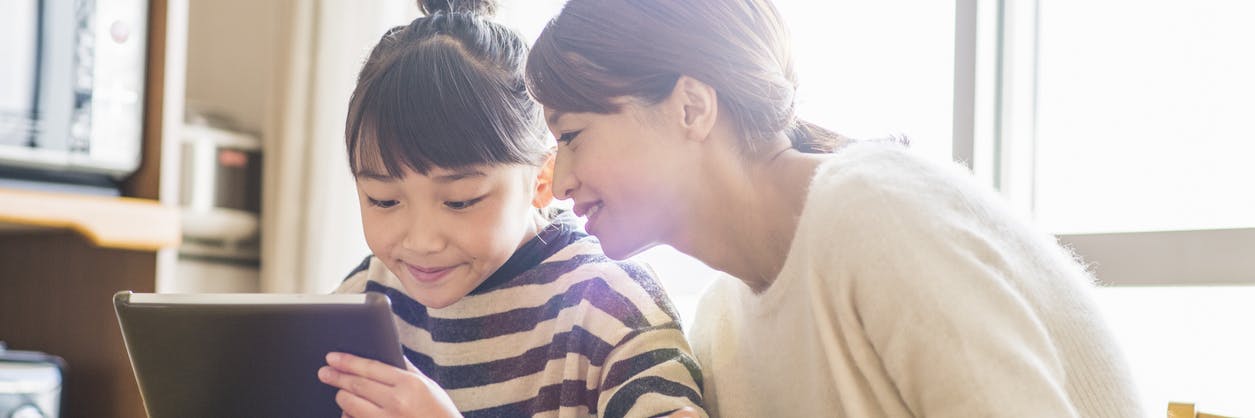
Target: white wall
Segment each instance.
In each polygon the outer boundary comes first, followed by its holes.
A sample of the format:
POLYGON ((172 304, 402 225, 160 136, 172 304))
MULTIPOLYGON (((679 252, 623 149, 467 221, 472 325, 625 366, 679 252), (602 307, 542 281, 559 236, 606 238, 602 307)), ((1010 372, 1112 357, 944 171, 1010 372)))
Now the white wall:
MULTIPOLYGON (((215 114, 230 121, 232 129, 253 133, 265 140, 273 135, 273 125, 279 113, 275 107, 277 56, 285 21, 284 14, 290 6, 288 1, 214 0, 191 0, 186 3, 186 24, 185 67, 178 68, 186 82, 180 109, 186 108, 188 113, 199 112, 215 114)), ((260 270, 250 263, 190 258, 180 254, 172 264, 173 274, 167 274, 159 283, 158 290, 164 292, 250 292, 259 290, 260 270)), ((163 176, 179 177, 181 139, 177 133, 167 140, 172 152, 163 157, 163 176)), ((166 122, 175 124, 184 120, 183 114, 176 114, 166 122)), ((178 126, 171 126, 174 132, 183 132, 178 126)))
POLYGON ((241 129, 261 134, 267 124, 275 117, 273 88, 283 26, 283 13, 288 11, 289 2, 268 0, 191 0, 189 4, 187 76, 187 102, 189 109, 202 109, 225 115, 238 122, 241 129))

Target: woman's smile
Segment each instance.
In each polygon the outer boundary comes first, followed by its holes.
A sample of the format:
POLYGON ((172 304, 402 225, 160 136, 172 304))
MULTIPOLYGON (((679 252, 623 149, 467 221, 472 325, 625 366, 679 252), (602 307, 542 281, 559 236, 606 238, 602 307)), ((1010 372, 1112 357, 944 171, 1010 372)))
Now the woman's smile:
POLYGON ((577 216, 584 216, 586 219, 585 229, 591 234, 596 235, 594 231, 598 215, 604 207, 604 202, 598 201, 593 203, 577 206, 576 210, 577 216))

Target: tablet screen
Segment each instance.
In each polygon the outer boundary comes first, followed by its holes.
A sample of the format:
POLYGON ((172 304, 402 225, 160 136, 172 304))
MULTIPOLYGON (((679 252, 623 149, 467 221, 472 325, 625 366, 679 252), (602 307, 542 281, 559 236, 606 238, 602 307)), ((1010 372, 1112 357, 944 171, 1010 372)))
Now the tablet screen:
POLYGON ((328 352, 337 351, 375 359, 399 367, 405 367, 388 299, 382 294, 332 295, 230 294, 136 294, 121 292, 115 296, 115 304, 125 343, 150 417, 268 417, 272 416, 339 417, 341 412, 333 400, 336 389, 319 381, 316 375, 328 352))

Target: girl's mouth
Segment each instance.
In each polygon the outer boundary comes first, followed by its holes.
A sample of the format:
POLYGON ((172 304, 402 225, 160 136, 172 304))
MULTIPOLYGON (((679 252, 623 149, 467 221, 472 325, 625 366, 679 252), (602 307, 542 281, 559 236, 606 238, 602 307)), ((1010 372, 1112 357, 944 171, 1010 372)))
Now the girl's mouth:
POLYGON ((455 266, 431 268, 420 267, 405 263, 406 268, 412 277, 419 282, 430 283, 438 281, 454 270, 455 266))

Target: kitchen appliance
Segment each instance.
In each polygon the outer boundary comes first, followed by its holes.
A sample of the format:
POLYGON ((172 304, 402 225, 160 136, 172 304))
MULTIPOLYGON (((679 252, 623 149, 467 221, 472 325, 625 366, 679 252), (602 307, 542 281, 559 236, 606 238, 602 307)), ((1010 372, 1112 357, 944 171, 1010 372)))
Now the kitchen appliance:
POLYGON ((181 159, 180 204, 182 208, 181 221, 185 238, 189 241, 215 243, 233 247, 255 239, 258 231, 261 194, 261 141, 253 135, 229 128, 229 124, 215 123, 203 118, 193 118, 182 130, 181 145, 181 159))
POLYGON ((0 173, 48 173, 54 177, 119 179, 134 171, 140 163, 147 34, 148 0, 2 0, 0 5, 0 55, 5 62, 0 67, 0 173), (82 176, 63 176, 68 173, 82 176))
POLYGON ((0 342, 0 417, 25 418, 59 417, 61 402, 60 392, 62 385, 64 362, 58 357, 36 352, 8 350, 0 342))

